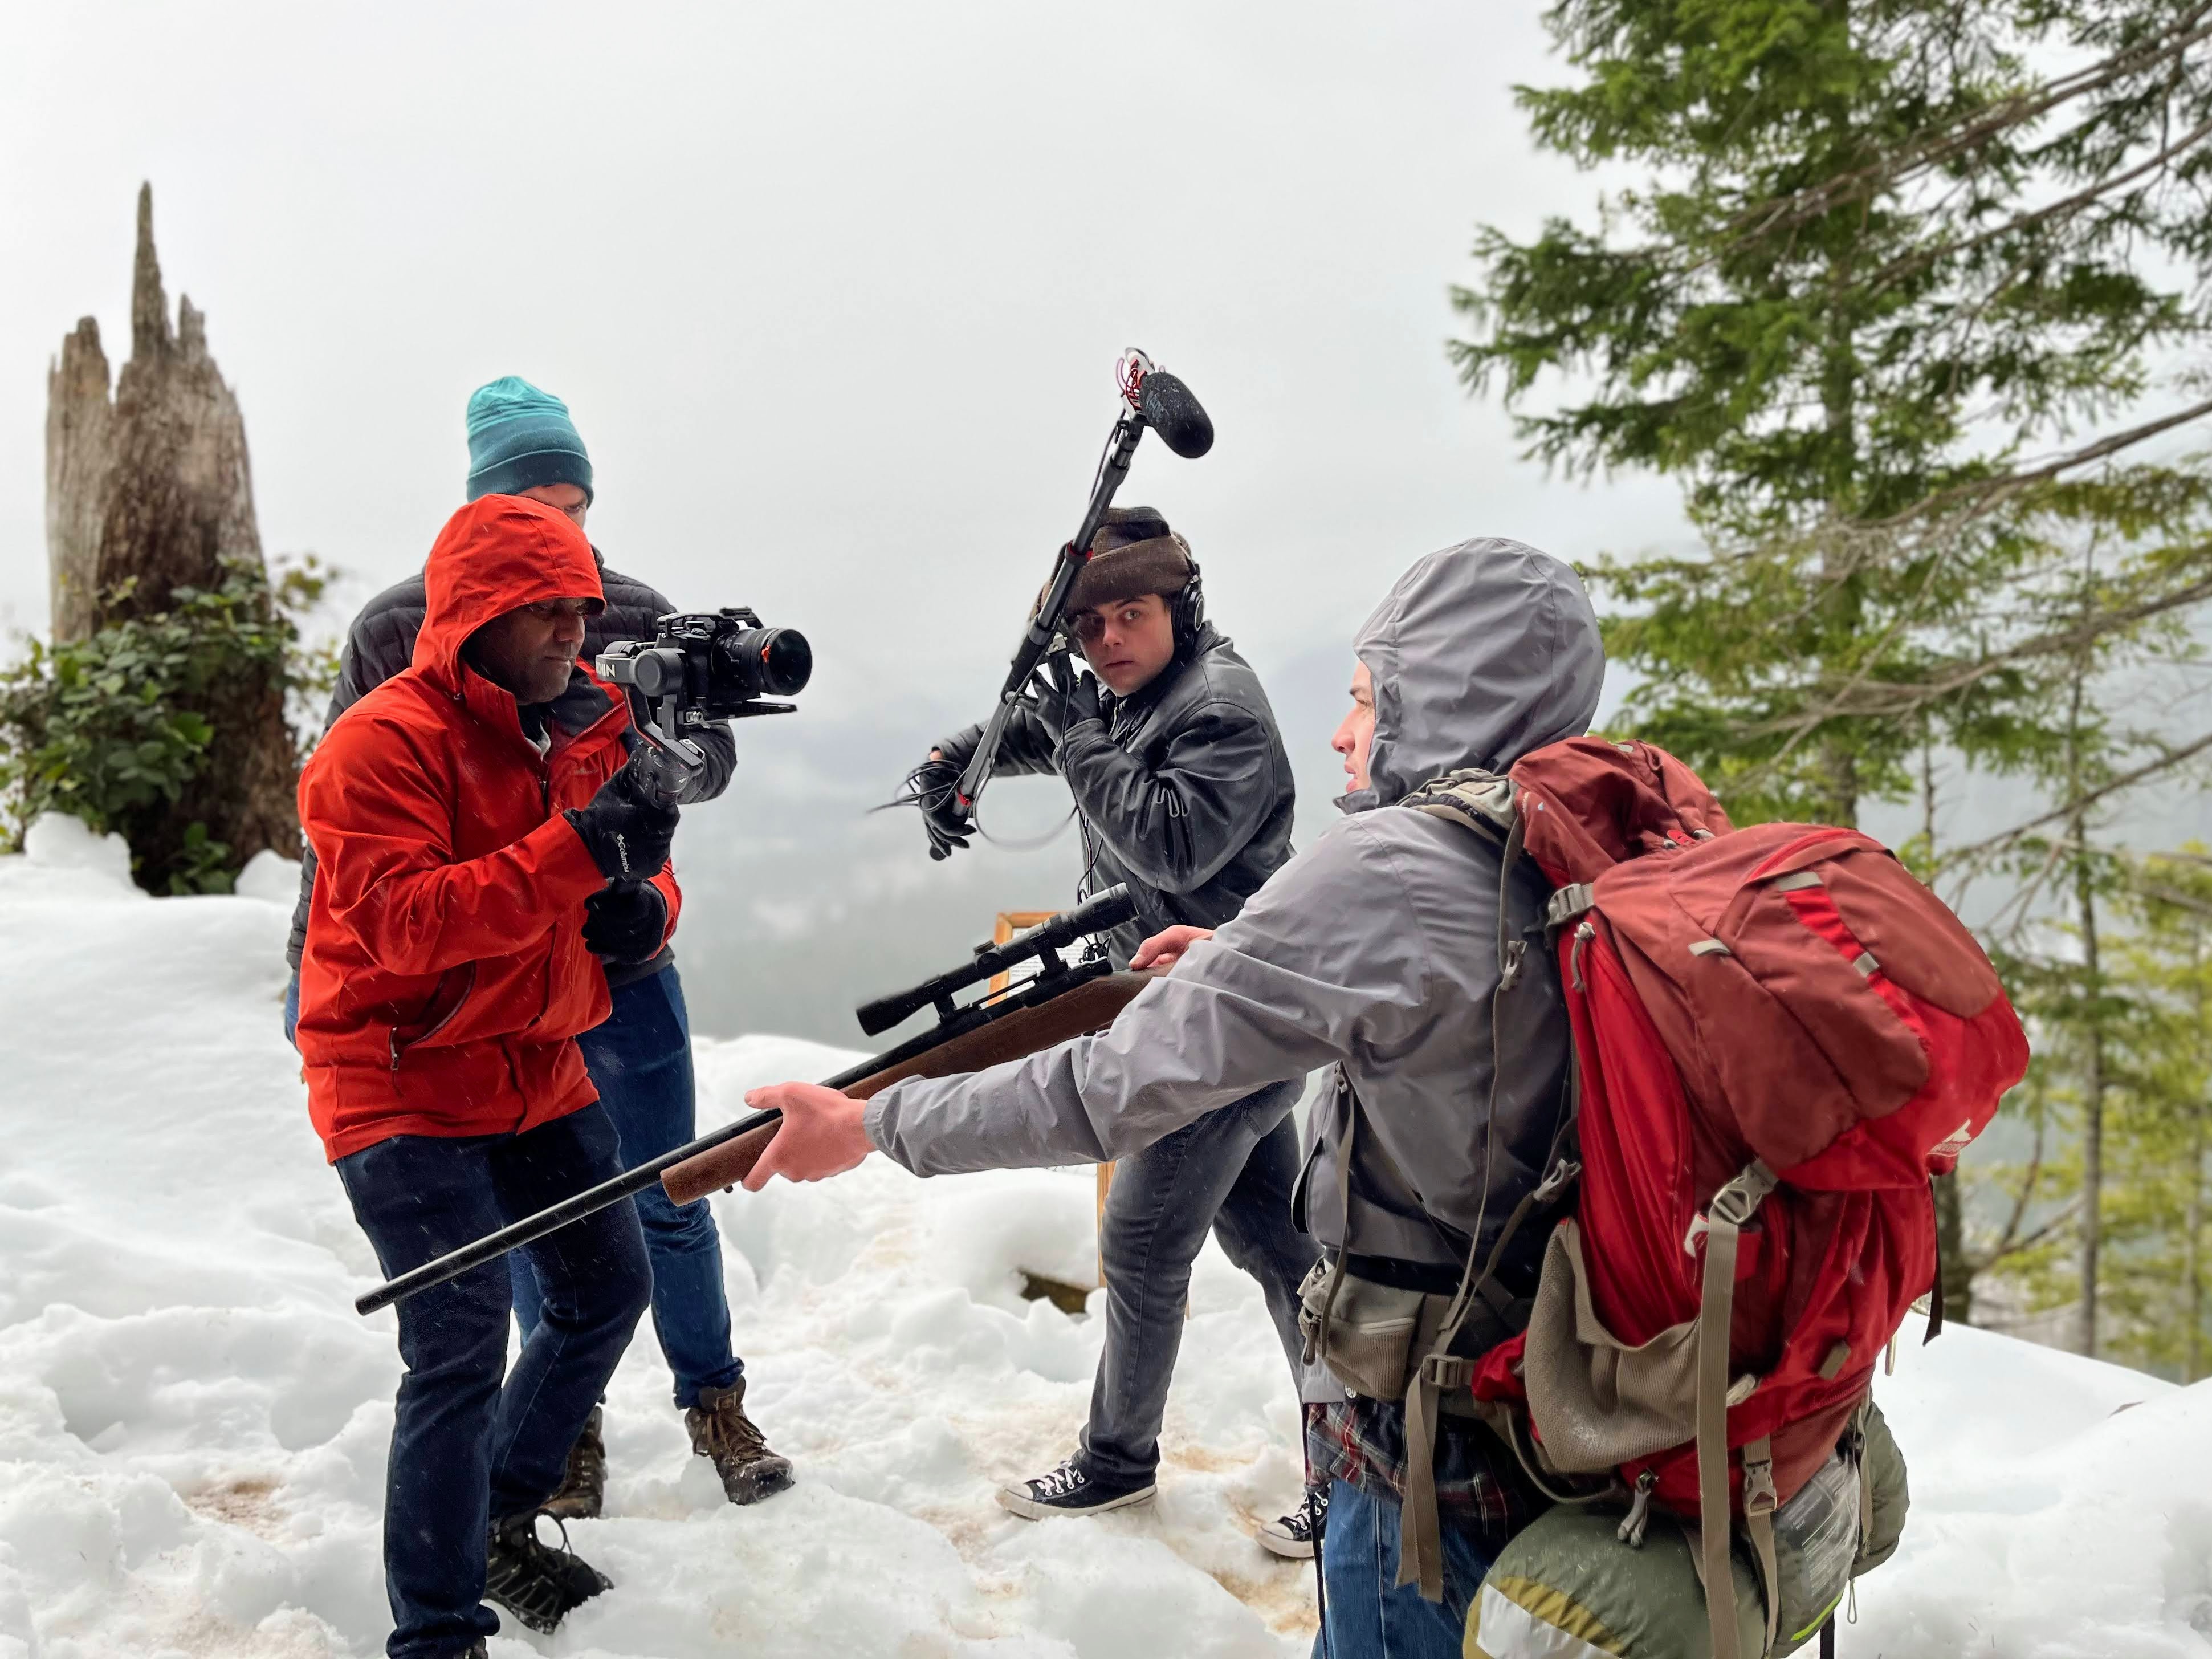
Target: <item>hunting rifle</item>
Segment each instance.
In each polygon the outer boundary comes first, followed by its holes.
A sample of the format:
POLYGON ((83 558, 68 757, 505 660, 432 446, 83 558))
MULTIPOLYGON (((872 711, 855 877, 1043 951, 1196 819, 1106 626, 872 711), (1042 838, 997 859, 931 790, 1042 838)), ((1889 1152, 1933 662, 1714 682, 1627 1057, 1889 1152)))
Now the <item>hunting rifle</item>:
MULTIPOLYGON (((1085 937, 1115 927, 1133 917, 1135 907, 1125 886, 1116 886, 1000 944, 978 947, 971 961, 897 995, 879 999, 857 1011, 866 1034, 876 1036, 929 1005, 939 1014, 937 1025, 823 1082, 862 1101, 903 1078, 959 1074, 1032 1054, 1072 1037, 1104 1029, 1153 975, 1113 970, 1105 960, 1066 963, 1060 953, 1085 937), (961 1006, 955 994, 1033 959, 1040 965, 1036 977, 961 1006)), ((383 1283, 355 1300, 363 1316, 416 1294, 659 1183, 673 1204, 685 1205, 744 1179, 772 1139, 781 1113, 772 1109, 747 1115, 548 1208, 383 1283)))

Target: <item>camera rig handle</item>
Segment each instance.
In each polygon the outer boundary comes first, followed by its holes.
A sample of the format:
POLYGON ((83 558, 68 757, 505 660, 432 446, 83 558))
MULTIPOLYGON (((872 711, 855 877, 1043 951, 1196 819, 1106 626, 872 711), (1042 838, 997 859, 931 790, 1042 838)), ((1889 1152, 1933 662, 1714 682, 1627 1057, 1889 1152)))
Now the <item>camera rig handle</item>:
POLYGON ((695 742, 677 734, 673 728, 678 717, 675 696, 651 698, 634 684, 624 687, 632 726, 641 741, 630 757, 628 768, 635 784, 655 805, 672 807, 680 802, 684 778, 706 765, 706 755, 695 742))

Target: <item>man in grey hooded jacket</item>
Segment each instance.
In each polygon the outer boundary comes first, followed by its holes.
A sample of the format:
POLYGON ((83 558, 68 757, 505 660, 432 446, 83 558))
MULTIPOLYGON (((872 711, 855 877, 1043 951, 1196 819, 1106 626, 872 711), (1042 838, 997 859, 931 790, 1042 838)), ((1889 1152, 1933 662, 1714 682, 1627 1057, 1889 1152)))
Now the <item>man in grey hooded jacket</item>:
MULTIPOLYGON (((1268 1083, 1334 1064, 1340 1083, 1332 1103, 1314 1114, 1299 1200, 1312 1233, 1362 1275, 1425 1291, 1452 1289, 1472 1254, 1487 1255, 1519 1200, 1537 1186, 1565 1119, 1569 1039, 1556 965, 1543 935, 1547 883, 1523 860, 1501 883, 1502 850, 1456 824, 1395 805, 1431 779, 1464 768, 1503 774, 1522 754, 1586 730, 1597 706, 1604 665, 1595 616, 1571 568, 1522 543, 1480 538, 1423 558, 1401 579, 1357 636, 1353 708, 1335 738, 1352 781, 1344 821, 1285 866, 1218 932, 1177 927, 1146 943, 1135 963, 1170 967, 1103 1033, 964 1077, 901 1082, 865 1103, 801 1083, 754 1091, 750 1104, 783 1109, 784 1127, 748 1181, 824 1178, 880 1149, 917 1175, 1101 1160, 1128 1154, 1268 1083), (1516 943, 1519 965, 1501 993, 1501 945, 1516 943)), ((1467 1607, 1491 1559, 1534 1507, 1510 1456, 1468 1417, 1445 1417, 1432 1464, 1443 1531, 1443 1603, 1428 1603, 1399 1577, 1400 1507, 1407 1492, 1406 1414, 1401 1402, 1348 1393, 1310 1417, 1309 1454, 1334 1484, 1323 1560, 1333 1658, 1458 1653, 1467 1607)), ((1509 1299, 1531 1292, 1544 1229, 1525 1227, 1496 1277, 1509 1299)))

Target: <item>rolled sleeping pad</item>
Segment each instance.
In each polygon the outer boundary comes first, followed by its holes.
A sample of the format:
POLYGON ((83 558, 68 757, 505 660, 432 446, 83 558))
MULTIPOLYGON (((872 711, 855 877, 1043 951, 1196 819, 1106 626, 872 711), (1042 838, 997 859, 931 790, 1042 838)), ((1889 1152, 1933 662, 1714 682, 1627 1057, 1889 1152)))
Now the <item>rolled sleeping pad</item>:
MULTIPOLYGON (((1640 1547, 1621 1539, 1624 1504, 1557 1504, 1516 1535, 1495 1559, 1469 1610, 1463 1650, 1466 1659, 1711 1659, 1712 1644, 1692 1526, 1660 1510, 1650 1513, 1640 1547)), ((1910 1498, 1904 1461, 1878 1410, 1869 1404, 1863 1420, 1865 1443, 1856 1459, 1841 1451, 1774 1513, 1781 1606, 1773 1656, 1781 1659, 1814 1639, 1852 1580, 1887 1560, 1898 1547, 1910 1498)), ((1758 1571, 1748 1545, 1740 1533, 1732 1556, 1739 1653, 1759 1656, 1765 1646, 1765 1607, 1758 1571)))
MULTIPOLYGON (((1513 1538, 1493 1563, 1469 1609, 1463 1652, 1470 1659, 1711 1659, 1705 1592, 1685 1525, 1669 1514, 1652 1513, 1640 1548, 1618 1538, 1623 1510, 1561 1504, 1544 1513, 1513 1538)), ((1740 1653, 1758 1655, 1765 1644, 1763 1604, 1754 1567, 1741 1547, 1733 1554, 1740 1653)))

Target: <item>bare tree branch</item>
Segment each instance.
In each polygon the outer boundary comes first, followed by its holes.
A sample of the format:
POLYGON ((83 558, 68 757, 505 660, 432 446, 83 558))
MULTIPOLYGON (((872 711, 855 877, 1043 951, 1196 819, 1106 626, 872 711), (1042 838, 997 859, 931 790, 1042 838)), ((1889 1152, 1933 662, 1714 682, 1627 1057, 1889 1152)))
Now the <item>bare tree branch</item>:
POLYGON ((1942 258, 1960 257, 1988 244, 2086 206, 2162 167, 2212 135, 2212 120, 2208 120, 2127 171, 2102 177, 2084 189, 1996 225, 1955 244, 1935 246, 1869 274, 1869 292, 1876 295, 1942 258))
POLYGON ((2175 769, 2212 747, 2212 732, 2208 732, 2177 749, 2170 750, 2156 760, 2124 774, 2060 806, 1963 849, 1954 856, 1963 860, 2012 844, 2036 829, 2072 815, 2104 799, 2175 769))
POLYGON ((1995 1245, 1978 1256, 1969 1253, 1970 1270, 1979 1273, 2014 1251, 2027 1210, 2040 1179, 2048 1127, 2045 1115, 2039 1111, 2035 1126, 2035 1136, 2028 1164, 2006 1223, 1995 1245))
MULTIPOLYGON (((2132 76, 2151 70, 2212 35, 2212 4, 2199 3, 2174 21, 2163 38, 2156 36, 2045 86, 2039 91, 1999 100, 1952 130, 1936 129, 1865 167, 1826 180, 1817 186, 1763 203, 1741 215, 1726 230, 1743 228, 1730 247, 1739 247, 1779 229, 1808 222, 1849 201, 1867 197, 1884 186, 1903 183, 1977 147, 2006 130, 2027 125, 2067 103, 2132 76)), ((1724 246, 1698 264, 1705 264, 1730 251, 1724 246)))
MULTIPOLYGON (((1756 777, 1777 765, 1796 743, 1827 720, 1842 718, 1894 718, 1958 695, 1996 672, 2026 662, 2081 651, 2106 636, 2212 598, 2212 573, 2193 583, 2138 603, 2104 611, 2074 626, 2035 635, 2003 650, 1978 658, 1949 673, 1919 682, 1871 681, 1870 690, 1878 694, 1855 699, 1852 693, 1869 685, 1872 660, 1818 707, 1784 718, 1735 727, 1738 735, 1750 738, 1790 733, 1788 748, 1747 776, 1756 777)), ((1908 616, 1893 625, 1872 654, 1914 619, 1908 616)))

